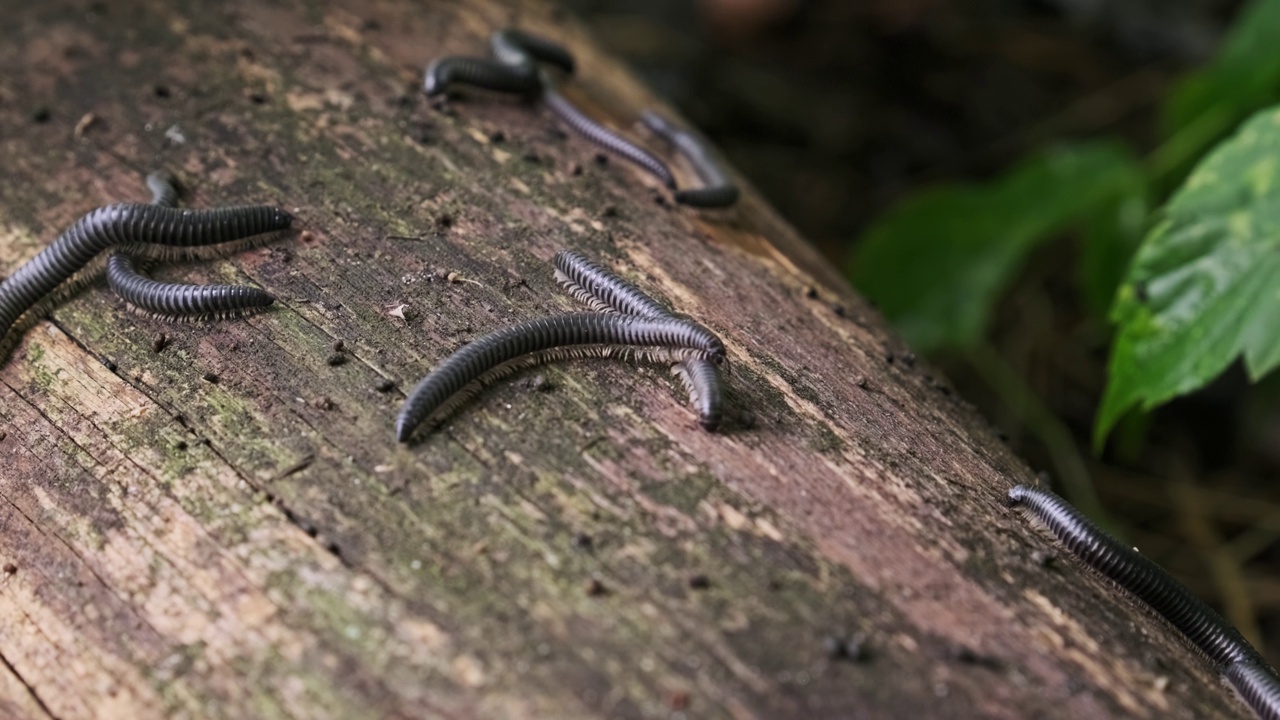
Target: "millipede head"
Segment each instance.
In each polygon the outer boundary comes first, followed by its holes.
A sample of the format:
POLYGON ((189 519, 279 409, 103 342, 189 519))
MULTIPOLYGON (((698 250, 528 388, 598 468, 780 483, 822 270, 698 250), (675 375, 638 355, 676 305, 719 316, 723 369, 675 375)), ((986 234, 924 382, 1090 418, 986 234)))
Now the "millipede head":
POLYGON ((403 416, 399 416, 396 422, 396 440, 400 443, 407 443, 410 439, 414 431, 417 426, 403 416))
POLYGON ((738 188, 734 186, 717 186, 719 187, 678 190, 672 195, 676 202, 683 205, 700 208, 720 208, 732 206, 736 203, 740 195, 738 188))
POLYGON ((1005 501, 1008 507, 1015 507, 1024 503, 1029 495, 1029 488, 1023 485, 1016 485, 1008 491, 1005 501))
POLYGON ((441 63, 449 58, 438 58, 431 61, 427 66, 424 74, 423 91, 429 97, 436 97, 445 93, 448 88, 448 79, 445 73, 442 72, 441 63))
POLYGON ((274 230, 282 230, 289 229, 292 225, 294 218, 292 214, 282 208, 276 207, 271 208, 271 216, 270 221, 274 230))
POLYGON ((424 74, 423 91, 429 97, 436 97, 446 94, 454 85, 466 85, 496 92, 531 97, 541 93, 543 85, 542 77, 532 62, 525 65, 508 65, 489 59, 460 56, 437 58, 428 65, 424 74))

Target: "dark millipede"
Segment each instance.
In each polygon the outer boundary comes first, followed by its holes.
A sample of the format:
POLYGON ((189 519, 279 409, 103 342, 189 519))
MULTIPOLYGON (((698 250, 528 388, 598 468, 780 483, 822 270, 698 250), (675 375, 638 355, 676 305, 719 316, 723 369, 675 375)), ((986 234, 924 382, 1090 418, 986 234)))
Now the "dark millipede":
POLYGON ((1022 507, 1046 525, 1082 562, 1111 579, 1144 602, 1176 628, 1204 654, 1257 715, 1264 720, 1280 720, 1280 680, 1257 651, 1221 616, 1156 564, 1100 529, 1066 501, 1050 492, 1019 485, 1009 491, 1008 504, 1022 507))
POLYGON ((537 66, 539 60, 571 74, 575 68, 574 58, 568 50, 552 41, 513 29, 495 31, 490 40, 491 49, 497 60, 454 56, 437 59, 428 65, 424 78, 424 92, 429 96, 438 96, 455 84, 467 84, 495 91, 540 97, 543 103, 572 130, 592 142, 648 171, 669 189, 676 189, 675 179, 669 168, 657 156, 590 118, 555 90, 551 81, 537 66))
POLYGON ((569 74, 574 74, 576 66, 575 58, 566 48, 550 40, 515 29, 510 28, 493 32, 490 37, 490 45, 493 56, 501 63, 514 66, 531 65, 533 60, 549 64, 569 74))
MULTIPOLYGON (((574 131, 590 141, 648 171, 668 188, 675 189, 675 179, 668 167, 656 156, 589 117, 556 91, 551 81, 542 74, 541 79, 542 87, 541 100, 552 112, 574 131)), ((572 74, 575 64, 573 56, 567 49, 549 40, 516 30, 510 29, 496 32, 491 37, 491 49, 500 62, 512 68, 535 67, 535 61, 542 60, 572 74)))
MULTIPOLYGON (((125 252, 116 252, 109 257, 106 267, 106 276, 109 286, 123 299, 132 306, 155 315, 195 320, 236 317, 269 307, 275 301, 271 295, 256 287, 228 285, 196 285, 158 282, 143 276, 134 266, 132 259, 125 252)), ((172 206, 176 203, 177 193, 172 180, 167 174, 153 173, 147 177, 147 186, 153 192, 153 205, 172 206)))
POLYGON ((532 97, 538 95, 542 89, 542 80, 533 68, 505 64, 490 59, 455 56, 437 59, 428 65, 424 77, 423 91, 431 98, 445 93, 454 85, 469 85, 489 90, 532 97))
POLYGON ((671 312, 631 284, 618 277, 599 264, 574 251, 566 250, 557 253, 553 259, 557 277, 575 298, 591 306, 592 301, 603 306, 597 310, 650 317, 671 316, 671 312))
MULTIPOLYGON (((602 312, 613 312, 649 317, 672 317, 670 311, 631 284, 575 251, 567 250, 557 253, 553 260, 557 278, 571 295, 592 309, 602 312)), ((698 415, 699 422, 706 430, 715 430, 721 422, 723 392, 718 365, 696 358, 692 358, 673 365, 672 371, 682 382, 698 415)))
POLYGON ((49 246, 23 265, 0 285, 0 337, 7 336, 11 328, 48 295, 73 277, 105 250, 119 245, 131 251, 152 246, 166 246, 173 252, 190 248, 232 242, 269 232, 288 229, 293 217, 282 209, 266 206, 247 206, 200 210, 177 209, 143 204, 113 204, 90 211, 65 231, 49 246))
POLYGON ((714 368, 714 363, 701 359, 699 355, 702 351, 686 348, 646 347, 633 347, 617 345, 580 345, 567 347, 557 347, 524 355, 505 362, 485 372, 470 382, 425 416, 419 427, 430 428, 434 427, 486 388, 523 370, 558 362, 586 359, 618 359, 627 362, 666 363, 705 363, 714 368))
MULTIPOLYGON (((116 293, 128 302, 128 297, 123 296, 118 285, 126 285, 135 277, 142 277, 134 270, 132 261, 125 253, 115 252, 108 258, 106 272, 108 283, 116 293)), ((164 207, 176 207, 178 195, 172 176, 165 172, 153 172, 146 177, 145 182, 152 195, 151 204, 164 207)))
POLYGON ((399 413, 396 424, 397 440, 406 442, 415 429, 456 393, 494 368, 524 355, 572 345, 627 345, 689 349, 702 359, 720 363, 725 358, 725 348, 721 340, 704 327, 686 320, 591 313, 571 313, 519 323, 502 329, 471 342, 437 365, 410 393, 399 413))
POLYGON ((1280 720, 1280 681, 1270 667, 1263 663, 1247 661, 1241 661, 1230 664, 1222 675, 1228 683, 1261 720, 1280 720))
POLYGON ((1219 669, 1237 661, 1263 662, 1261 657, 1232 625, 1154 562, 1103 531, 1069 503, 1050 492, 1020 485, 1008 491, 1009 505, 1023 507, 1045 524, 1062 543, 1087 565, 1106 576, 1143 601, 1180 631, 1219 669))
POLYGON ((641 121, 649 130, 669 143, 687 159, 701 180, 703 187, 696 189, 682 189, 674 192, 674 199, 679 203, 695 207, 710 208, 726 207, 735 204, 740 193, 713 153, 700 138, 688 131, 679 128, 662 116, 647 109, 641 116, 641 121))
POLYGON ((672 372, 680 379, 688 394, 698 416, 699 423, 708 431, 714 431, 719 427, 722 416, 722 400, 723 394, 719 368, 710 362, 696 358, 672 365, 672 372))
POLYGON ((271 295, 256 287, 232 285, 196 285, 158 282, 139 274, 126 254, 116 252, 107 261, 107 279, 113 290, 130 304, 144 311, 158 315, 185 318, 195 320, 232 318, 271 306, 275 301, 271 295))
POLYGON ((635 144, 586 115, 551 87, 547 86, 543 90, 541 98, 550 110, 574 131, 606 150, 627 160, 646 170, 661 182, 665 187, 674 190, 676 186, 675 178, 668 167, 654 154, 635 144))

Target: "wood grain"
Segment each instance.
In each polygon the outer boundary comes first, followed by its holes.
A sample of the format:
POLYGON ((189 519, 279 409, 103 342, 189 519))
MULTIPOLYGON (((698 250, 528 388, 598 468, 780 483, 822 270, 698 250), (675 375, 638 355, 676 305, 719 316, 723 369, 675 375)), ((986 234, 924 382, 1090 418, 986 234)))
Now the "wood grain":
POLYGON ((732 211, 700 214, 676 207, 639 171, 598 155, 534 105, 475 92, 433 109, 417 91, 423 65, 440 54, 485 53, 487 32, 513 23, 567 42, 582 68, 564 94, 621 129, 656 99, 562 12, 534 2, 189 2, 31 3, 9 9, 0 37, 0 272, 8 273, 95 205, 146 198, 143 175, 164 166, 184 180, 189 206, 277 202, 299 215, 294 236, 222 261, 163 267, 161 278, 258 284, 279 298, 274 311, 233 323, 177 326, 131 313, 99 282, 31 329, 0 373, 0 713, 6 717, 571 718, 1242 717, 1208 667, 1167 628, 1070 562, 1041 568, 1030 556, 1051 544, 1000 503, 1006 488, 1033 475, 754 192, 732 211), (733 362, 725 433, 704 433, 665 368, 583 361, 543 369, 544 384, 517 379, 485 393, 421 444, 396 446, 392 419, 406 389, 459 345, 505 324, 575 307, 555 286, 549 260, 562 247, 582 251, 723 336, 733 362), (860 663, 829 656, 823 638, 866 634, 869 656, 860 663), (328 364, 340 340, 348 362, 328 364))

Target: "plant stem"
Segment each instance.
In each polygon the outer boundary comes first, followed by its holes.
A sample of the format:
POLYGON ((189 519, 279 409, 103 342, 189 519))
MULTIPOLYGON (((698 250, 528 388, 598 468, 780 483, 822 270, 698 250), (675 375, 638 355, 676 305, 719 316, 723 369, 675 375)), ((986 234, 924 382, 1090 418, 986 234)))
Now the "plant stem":
POLYGON ((981 343, 967 351, 966 360, 1009 409, 1013 411, 1046 448, 1066 498, 1097 523, 1109 531, 1115 532, 1119 527, 1105 512, 1074 438, 1069 430, 1027 385, 1019 372, 989 343, 981 343))

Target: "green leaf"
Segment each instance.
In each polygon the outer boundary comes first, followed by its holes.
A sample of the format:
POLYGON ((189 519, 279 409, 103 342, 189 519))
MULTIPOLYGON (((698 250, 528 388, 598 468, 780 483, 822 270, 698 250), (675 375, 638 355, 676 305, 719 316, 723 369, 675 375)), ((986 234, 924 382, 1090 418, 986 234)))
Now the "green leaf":
POLYGON ((1096 318, 1102 319, 1107 317, 1117 290, 1124 278, 1134 254, 1141 242, 1149 212, 1148 189, 1144 178, 1135 171, 1131 180, 1132 186, 1113 201, 1105 204, 1088 220, 1079 266, 1081 290, 1087 306, 1096 318))
POLYGON ((854 285, 876 302, 909 342, 925 353, 944 347, 970 347, 982 337, 992 307, 1031 251, 1039 243, 1061 231, 1067 224, 1113 202, 1127 191, 1140 172, 1129 150, 1119 143, 1097 142, 1057 148, 1034 156, 997 181, 984 185, 939 187, 915 196, 897 206, 864 234, 850 272, 854 285))
POLYGON ((1117 295, 1111 318, 1119 327, 1110 362, 1109 380, 1095 427, 1095 447, 1100 447, 1117 418, 1136 405, 1148 410, 1174 397, 1202 387, 1242 354, 1250 376, 1256 380, 1280 363, 1280 193, 1280 110, 1280 106, 1258 113, 1200 163, 1162 211, 1162 217, 1143 242, 1117 295))
POLYGON ((1205 143, 1212 142, 1217 134, 1226 131, 1250 113, 1275 101, 1280 95, 1280 53, 1275 51, 1280 42, 1280 0, 1253 0, 1240 14, 1214 60, 1208 67, 1184 78, 1170 95, 1164 110, 1166 133, 1169 137, 1185 131, 1205 143))

